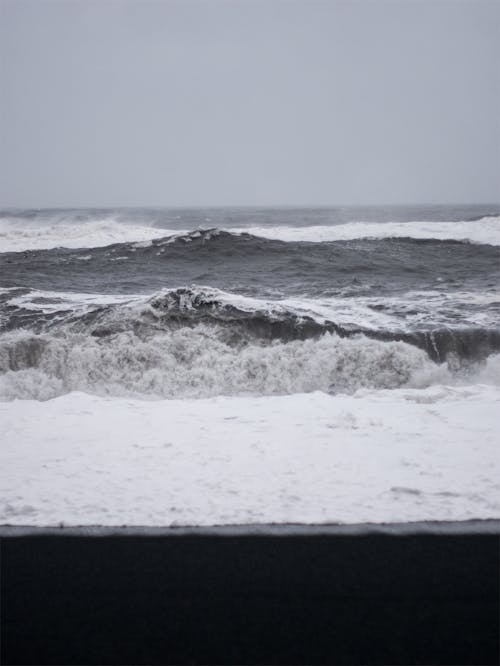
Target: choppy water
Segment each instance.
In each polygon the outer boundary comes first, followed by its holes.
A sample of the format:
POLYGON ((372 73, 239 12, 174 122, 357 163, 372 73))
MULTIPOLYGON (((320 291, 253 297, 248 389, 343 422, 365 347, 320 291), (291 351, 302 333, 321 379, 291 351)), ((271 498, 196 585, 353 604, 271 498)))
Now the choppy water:
POLYGON ((497 208, 483 207, 448 207, 237 210, 83 210, 3 211, 0 215, 0 398, 46 398, 78 389, 105 395, 132 395, 148 398, 246 394, 266 395, 308 391, 351 392, 362 387, 426 386, 438 382, 500 382, 500 217, 497 208))

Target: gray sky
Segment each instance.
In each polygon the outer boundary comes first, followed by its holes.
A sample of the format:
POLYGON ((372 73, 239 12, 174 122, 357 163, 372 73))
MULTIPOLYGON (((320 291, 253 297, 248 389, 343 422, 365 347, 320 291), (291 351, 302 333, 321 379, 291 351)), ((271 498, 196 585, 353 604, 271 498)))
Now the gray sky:
POLYGON ((433 202, 498 202, 500 198, 500 3, 495 0, 446 1, 404 0, 159 0, 0 0, 0 68, 1 140, 0 207, 187 205, 308 205, 433 202))

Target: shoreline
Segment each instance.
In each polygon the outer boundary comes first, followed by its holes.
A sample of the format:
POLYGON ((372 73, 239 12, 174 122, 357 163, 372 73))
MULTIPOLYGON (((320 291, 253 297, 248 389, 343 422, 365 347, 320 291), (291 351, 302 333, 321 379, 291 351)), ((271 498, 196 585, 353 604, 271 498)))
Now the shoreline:
POLYGON ((423 534, 444 535, 500 535, 500 519, 479 519, 444 521, 443 520, 376 523, 272 523, 201 525, 70 525, 63 524, 42 526, 38 525, 0 525, 0 538, 48 536, 86 536, 90 537, 133 536, 228 536, 347 536, 368 535, 407 536, 423 534))

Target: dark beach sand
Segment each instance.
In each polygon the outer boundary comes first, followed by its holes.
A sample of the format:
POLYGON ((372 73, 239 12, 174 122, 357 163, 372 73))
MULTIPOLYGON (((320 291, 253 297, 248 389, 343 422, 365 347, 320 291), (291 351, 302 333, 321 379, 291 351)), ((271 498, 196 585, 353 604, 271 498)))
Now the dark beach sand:
POLYGON ((408 664, 499 664, 499 569, 500 521, 458 523, 339 527, 320 527, 158 528, 1 528, 1 664, 408 664))

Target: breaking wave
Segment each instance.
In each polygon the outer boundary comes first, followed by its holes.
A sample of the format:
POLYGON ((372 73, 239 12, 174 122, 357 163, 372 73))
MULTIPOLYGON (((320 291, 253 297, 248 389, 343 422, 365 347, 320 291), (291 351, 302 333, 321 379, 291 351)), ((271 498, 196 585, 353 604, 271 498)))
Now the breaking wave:
MULTIPOLYGON (((4 400, 19 398, 49 399, 77 389, 101 395, 159 398, 287 394, 318 390, 350 393, 360 388, 418 387, 454 381, 464 381, 489 367, 490 379, 500 374, 492 353, 500 349, 500 332, 487 330, 396 332, 342 326, 334 322, 301 314, 278 304, 270 306, 261 301, 223 293, 216 289, 179 289, 161 291, 150 297, 135 297, 126 302, 79 303, 77 299, 64 311, 64 300, 32 299, 38 328, 33 321, 24 330, 18 323, 0 336, 0 398, 4 400)), ((17 316, 30 316, 27 309, 17 316)))
POLYGON ((361 337, 347 340, 333 334, 324 334, 321 338, 285 343, 277 341, 267 345, 252 343, 238 349, 219 336, 217 329, 202 325, 192 329, 183 329, 160 333, 145 339, 130 331, 118 333, 105 338, 93 338, 75 333, 57 336, 19 332, 3 336, 0 348, 0 396, 4 401, 17 398, 46 400, 77 389, 102 395, 170 398, 224 395, 263 395, 296 393, 320 390, 331 392, 352 392, 361 387, 378 388, 394 388, 402 386, 426 385, 447 371, 430 361, 424 352, 401 342, 383 343, 361 337))
MULTIPOLYGON (((59 248, 97 248, 119 243, 145 242, 167 236, 189 236, 188 229, 179 225, 190 223, 198 227, 212 218, 194 217, 179 222, 178 217, 170 214, 162 224, 147 210, 128 217, 124 211, 48 211, 0 212, 0 252, 18 252, 59 248)), ((473 243, 500 246, 500 216, 496 215, 459 221, 367 221, 329 222, 327 214, 323 224, 301 224, 295 215, 292 223, 271 224, 264 216, 261 227, 248 222, 244 227, 238 224, 238 217, 221 219, 218 228, 234 235, 247 234, 261 238, 290 242, 305 241, 318 243, 364 239, 403 238, 465 241, 473 243)), ((274 215, 271 210, 268 217, 271 221, 274 215)))
POLYGON ((46 221, 39 223, 35 220, 29 225, 13 217, 0 219, 0 252, 16 252, 51 249, 60 247, 69 248, 84 248, 101 247, 117 243, 150 240, 166 233, 146 224, 129 225, 112 218, 103 216, 102 218, 81 221, 70 218, 59 217, 52 221, 46 221))
MULTIPOLYGON (((151 296, 111 296, 49 292, 33 292, 29 290, 5 290, 0 295, 0 330, 11 331, 24 328, 36 332, 78 333, 95 338, 104 338, 129 330, 144 338, 160 332, 192 328, 201 324, 218 327, 218 337, 236 347, 257 340, 263 343, 276 341, 287 342, 317 338, 326 333, 335 334, 341 338, 349 338, 361 334, 368 338, 386 342, 403 342, 422 349, 435 362, 449 361, 453 357, 459 366, 462 360, 480 360, 500 350, 500 329, 489 326, 473 325, 452 327, 445 325, 415 329, 398 326, 399 320, 380 311, 376 301, 366 300, 367 306, 363 309, 358 302, 355 308, 340 299, 331 299, 326 307, 322 301, 291 299, 279 301, 268 301, 236 294, 209 287, 184 287, 175 289, 164 289, 151 296)), ((413 309, 418 294, 408 296, 413 309)), ((396 300, 393 308, 401 310, 404 306, 396 300)))
POLYGON ((330 225, 298 226, 291 227, 287 226, 233 228, 232 232, 244 232, 264 238, 286 241, 330 242, 363 239, 402 238, 464 241, 473 243, 500 246, 500 216, 488 216, 478 220, 456 221, 367 222, 351 222, 342 224, 330 225))

